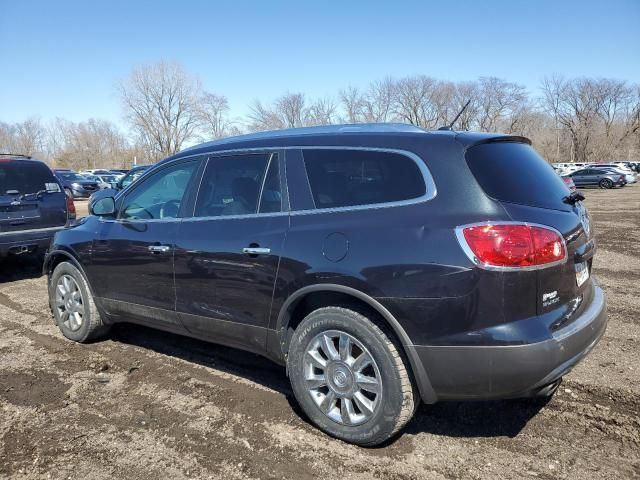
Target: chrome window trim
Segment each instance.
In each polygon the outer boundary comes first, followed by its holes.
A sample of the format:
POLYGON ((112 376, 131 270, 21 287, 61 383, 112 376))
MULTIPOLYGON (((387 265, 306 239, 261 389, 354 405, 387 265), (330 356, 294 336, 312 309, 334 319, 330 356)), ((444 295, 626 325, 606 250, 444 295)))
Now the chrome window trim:
POLYGON ((505 221, 486 221, 460 225, 455 228, 455 234, 458 242, 465 254, 474 264, 480 268, 491 271, 498 271, 502 272, 515 271, 519 272, 524 271, 531 271, 544 269, 567 263, 569 256, 566 241, 563 235, 556 229, 550 226, 531 222, 505 221), (553 262, 540 265, 520 267, 515 267, 497 266, 481 262, 475 255, 468 244, 463 233, 464 228, 480 226, 505 225, 521 225, 538 227, 553 231, 562 239, 565 255, 563 259, 553 262))
MULTIPOLYGON (((380 147, 340 146, 288 146, 254 147, 242 148, 199 153, 175 159, 176 161, 202 155, 207 156, 207 162, 218 156, 228 156, 246 153, 275 153, 286 150, 334 150, 367 151, 393 153, 405 156, 412 160, 418 167, 425 183, 425 194, 419 197, 401 201, 317 209, 295 210, 287 212, 277 212, 276 215, 286 214, 295 215, 302 215, 328 213, 388 208, 412 205, 426 202, 431 200, 437 196, 437 189, 429 168, 419 155, 406 150, 380 147)), ((200 217, 183 217, 182 220, 188 220, 192 218, 206 219, 227 218, 248 218, 267 215, 274 216, 274 214, 253 214, 226 216, 200 217)), ((284 183, 288 190, 288 182, 284 183)))

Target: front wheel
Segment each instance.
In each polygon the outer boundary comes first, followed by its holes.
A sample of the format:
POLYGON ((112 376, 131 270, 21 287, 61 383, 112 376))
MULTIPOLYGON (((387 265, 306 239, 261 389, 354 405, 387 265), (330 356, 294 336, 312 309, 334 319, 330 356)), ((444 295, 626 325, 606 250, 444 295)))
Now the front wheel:
POLYGON ((51 276, 49 284, 49 301, 55 321, 64 336, 72 340, 83 343, 102 336, 107 333, 109 326, 104 324, 94 301, 87 282, 82 273, 78 268, 69 262, 61 262, 54 270, 51 276))
POLYGON ((611 189, 613 186, 613 182, 609 179, 605 179, 607 178, 600 180, 599 186, 602 188, 611 189))
POLYGON ((350 309, 335 307, 325 307, 310 313, 297 328, 292 338, 287 363, 291 384, 297 400, 311 421, 323 431, 345 441, 366 446, 373 446, 381 443, 393 436, 411 419, 418 402, 416 392, 396 342, 367 317, 350 309))

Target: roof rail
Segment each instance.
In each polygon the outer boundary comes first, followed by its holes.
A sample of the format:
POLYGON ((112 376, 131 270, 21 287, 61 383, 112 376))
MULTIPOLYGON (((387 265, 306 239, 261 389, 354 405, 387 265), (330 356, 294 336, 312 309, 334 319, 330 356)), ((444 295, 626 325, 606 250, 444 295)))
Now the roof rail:
POLYGON ((293 128, 265 131, 235 136, 203 143, 184 149, 184 151, 207 146, 221 145, 233 142, 277 138, 281 137, 326 134, 375 133, 426 133, 427 131, 414 125, 401 123, 363 123, 361 124, 343 124, 293 128))

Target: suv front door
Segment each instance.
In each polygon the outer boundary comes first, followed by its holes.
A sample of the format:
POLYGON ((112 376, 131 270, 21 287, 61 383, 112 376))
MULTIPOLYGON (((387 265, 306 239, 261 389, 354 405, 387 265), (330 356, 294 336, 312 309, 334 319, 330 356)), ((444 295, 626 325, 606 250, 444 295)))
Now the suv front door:
POLYGON ((282 193, 281 156, 275 152, 210 156, 200 185, 193 217, 182 219, 176 238, 175 262, 176 308, 184 325, 191 333, 221 344, 262 352, 265 344, 274 286, 289 220, 282 193))
POLYGON ((199 161, 191 159, 166 166, 132 187, 118 203, 117 218, 102 220, 94 245, 92 257, 92 277, 96 279, 94 287, 108 313, 143 323, 160 324, 179 330, 181 325, 175 314, 175 289, 173 277, 173 251, 175 236, 182 212, 189 202, 189 193, 195 180, 199 161))

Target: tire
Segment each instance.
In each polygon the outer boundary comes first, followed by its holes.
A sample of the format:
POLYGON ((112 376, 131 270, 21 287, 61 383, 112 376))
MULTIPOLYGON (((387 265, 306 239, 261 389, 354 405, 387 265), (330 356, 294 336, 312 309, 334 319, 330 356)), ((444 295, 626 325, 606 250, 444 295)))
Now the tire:
POLYGON ((332 436, 348 442, 364 446, 375 446, 391 438, 410 420, 418 404, 417 390, 414 386, 398 345, 392 335, 385 334, 382 329, 365 316, 350 309, 338 307, 325 307, 311 312, 301 323, 293 334, 287 360, 287 369, 296 399, 307 416, 318 428, 332 436), (378 393, 367 391, 355 382, 357 372, 366 377, 367 382, 361 382, 368 389, 377 389, 378 393), (324 352, 330 350, 324 339, 331 339, 333 358, 324 352), (358 367, 367 363, 362 358, 368 358, 373 361, 363 369, 358 367), (324 360, 325 365, 321 370, 318 360, 324 360), (376 381, 377 387, 371 385, 372 379, 376 381), (334 405, 330 409, 322 405, 334 405), (340 347, 349 344, 349 349, 340 347), (344 355, 348 350, 351 355, 344 355))
POLYGON ((613 188, 613 183, 610 179, 604 178, 606 179, 602 179, 599 183, 599 187, 609 189, 613 188))
POLYGON ((62 262, 54 269, 49 282, 49 303, 56 323, 65 337, 76 342, 85 343, 105 335, 109 330, 110 326, 104 324, 95 303, 86 279, 79 269, 69 262, 62 262), (65 317, 64 312, 74 312, 65 317), (66 295, 62 295, 62 290, 67 290, 66 295))

